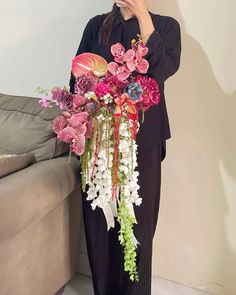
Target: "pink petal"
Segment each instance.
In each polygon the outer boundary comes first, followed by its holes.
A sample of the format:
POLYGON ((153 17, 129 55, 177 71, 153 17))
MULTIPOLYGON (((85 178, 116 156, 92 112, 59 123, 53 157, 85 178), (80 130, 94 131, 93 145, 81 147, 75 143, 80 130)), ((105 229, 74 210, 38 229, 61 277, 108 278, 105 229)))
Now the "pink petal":
POLYGON ((125 50, 125 49, 121 43, 117 43, 111 46, 111 52, 113 56, 122 55, 124 54, 125 50))
POLYGON ((129 61, 126 63, 127 68, 132 72, 136 69, 136 65, 134 60, 133 59, 129 61))
POLYGON ((142 60, 143 58, 141 53, 137 51, 135 55, 136 59, 137 62, 138 60, 138 62, 142 60))
POLYGON ((138 63, 138 65, 136 67, 139 73, 144 74, 146 74, 148 70, 149 66, 149 64, 147 60, 143 59, 138 63))
POLYGON ((142 56, 145 56, 148 52, 149 51, 148 47, 146 47, 143 43, 139 43, 138 46, 138 52, 140 52, 142 56))
POLYGON ((130 61, 135 57, 135 51, 133 49, 129 49, 124 55, 124 61, 127 61, 125 62, 130 61))
POLYGON ((124 63, 124 56, 117 56, 114 58, 115 62, 122 64, 124 63))
POLYGON ((67 123, 65 118, 61 115, 57 117, 53 120, 53 131, 57 134, 63 129, 67 126, 67 123))
POLYGON ((116 75, 116 73, 118 69, 119 66, 118 65, 116 62, 110 62, 108 65, 108 70, 112 75, 116 75))
POLYGON ((85 104, 86 102, 86 98, 82 96, 77 94, 78 95, 74 95, 73 98, 73 103, 75 107, 79 107, 85 104))
POLYGON ((67 119, 67 121, 71 126, 75 128, 76 127, 80 124, 86 123, 88 119, 89 114, 86 112, 82 112, 74 114, 70 117, 72 118, 67 119))
POLYGON ((125 80, 130 76, 131 72, 129 71, 125 71, 123 72, 119 73, 118 72, 117 77, 119 81, 124 81, 125 80))
POLYGON ((65 118, 66 118, 66 119, 71 117, 71 114, 67 111, 63 111, 61 115, 65 118))
POLYGON ((82 123, 78 124, 75 128, 75 135, 77 136, 81 134, 85 135, 85 134, 87 130, 86 124, 80 124, 82 123))
POLYGON ((79 156, 83 154, 84 153, 85 143, 85 136, 81 134, 77 137, 76 141, 71 145, 72 152, 73 151, 76 155, 80 155, 79 156))
POLYGON ((75 136, 75 133, 74 128, 70 127, 67 127, 65 128, 58 133, 58 139, 62 141, 67 143, 71 143, 75 136))

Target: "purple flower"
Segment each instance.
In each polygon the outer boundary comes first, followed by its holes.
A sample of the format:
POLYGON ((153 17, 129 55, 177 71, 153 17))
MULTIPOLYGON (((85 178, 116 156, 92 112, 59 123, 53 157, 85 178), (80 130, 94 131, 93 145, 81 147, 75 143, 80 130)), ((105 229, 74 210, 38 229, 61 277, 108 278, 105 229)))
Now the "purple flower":
POLYGON ((42 107, 49 108, 53 106, 51 105, 49 100, 47 99, 49 98, 41 98, 43 99, 39 100, 39 103, 42 107))
POLYGON ((83 96, 86 93, 90 91, 94 91, 95 87, 97 83, 97 78, 91 74, 89 73, 85 74, 84 74, 77 78, 76 80, 74 90, 75 88, 75 93, 76 93, 83 96))
POLYGON ((73 94, 69 93, 68 91, 64 91, 62 94, 61 99, 61 103, 63 104, 64 108, 68 110, 72 110, 73 108, 73 94))
POLYGON ((52 99, 59 102, 61 101, 61 97, 63 94, 64 91, 66 91, 59 87, 54 87, 52 90, 52 99))

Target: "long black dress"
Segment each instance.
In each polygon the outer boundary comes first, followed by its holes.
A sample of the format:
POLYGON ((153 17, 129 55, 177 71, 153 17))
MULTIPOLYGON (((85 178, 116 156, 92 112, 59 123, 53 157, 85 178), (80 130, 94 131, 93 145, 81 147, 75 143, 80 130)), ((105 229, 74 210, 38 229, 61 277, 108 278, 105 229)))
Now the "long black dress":
MULTIPOLYGON (((134 233, 140 244, 137 249, 137 261, 139 277, 139 282, 130 282, 128 273, 123 270, 123 257, 122 248, 118 240, 119 223, 115 220, 115 227, 107 231, 105 218, 100 208, 92 209, 90 203, 86 198, 86 193, 82 193, 82 206, 88 255, 92 276, 95 295, 151 295, 152 244, 158 217, 160 198, 161 176, 161 163, 166 155, 166 139, 171 138, 169 123, 164 94, 164 82, 178 70, 180 64, 181 46, 181 36, 179 23, 172 17, 150 13, 155 28, 146 45, 150 50, 145 57, 149 63, 149 70, 147 74, 158 82, 161 94, 160 104, 151 108, 145 114, 145 121, 141 126, 137 136, 139 181, 140 187, 139 193, 142 198, 142 204, 134 207, 136 218, 138 222, 134 227, 134 233)), ((97 15, 89 20, 86 26, 76 55, 85 52, 92 52, 102 56, 109 62, 114 60, 110 52, 110 47, 98 43, 98 31, 102 24, 103 15, 97 15)), ((136 16, 125 21, 119 10, 111 38, 111 44, 121 42, 127 51, 130 47, 130 42, 141 31, 136 16)), ((70 91, 74 92, 74 79, 71 75, 70 84, 70 91)))

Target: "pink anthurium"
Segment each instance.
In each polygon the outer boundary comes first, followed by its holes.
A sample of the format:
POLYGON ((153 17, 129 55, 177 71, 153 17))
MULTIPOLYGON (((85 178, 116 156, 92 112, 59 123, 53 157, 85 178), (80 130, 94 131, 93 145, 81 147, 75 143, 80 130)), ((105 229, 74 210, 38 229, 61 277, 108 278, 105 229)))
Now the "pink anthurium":
POLYGON ((86 73, 91 71, 95 76, 99 77, 103 77, 107 72, 107 62, 104 58, 99 55, 93 53, 89 53, 85 52, 75 57, 72 61, 72 73, 76 78, 86 73))

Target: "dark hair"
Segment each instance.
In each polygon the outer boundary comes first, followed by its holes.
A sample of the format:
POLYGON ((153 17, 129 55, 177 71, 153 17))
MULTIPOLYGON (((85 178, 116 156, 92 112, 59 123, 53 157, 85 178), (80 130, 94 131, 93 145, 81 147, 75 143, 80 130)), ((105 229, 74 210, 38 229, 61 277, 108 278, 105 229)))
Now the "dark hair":
POLYGON ((112 31, 114 27, 115 21, 120 12, 120 10, 118 6, 117 6, 115 2, 114 4, 111 11, 105 14, 103 14, 103 20, 102 25, 99 31, 98 37, 99 43, 102 43, 106 45, 109 45, 110 38, 112 31))

